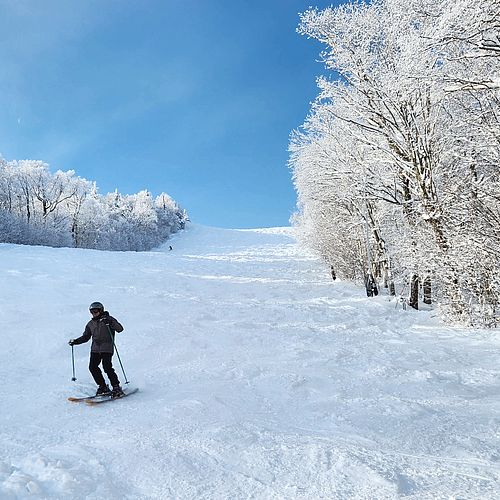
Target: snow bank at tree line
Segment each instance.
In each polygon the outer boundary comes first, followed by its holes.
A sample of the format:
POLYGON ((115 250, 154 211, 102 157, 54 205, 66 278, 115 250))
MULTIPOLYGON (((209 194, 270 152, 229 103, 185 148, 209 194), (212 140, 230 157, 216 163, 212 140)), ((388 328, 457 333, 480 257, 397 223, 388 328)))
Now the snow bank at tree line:
POLYGON ((1 278, 0 305, 1 338, 0 365, 0 499, 146 499, 411 498, 500 498, 500 413, 499 340, 497 331, 462 330, 443 326, 427 312, 401 311, 385 295, 368 300, 361 289, 343 282, 332 282, 325 266, 297 246, 290 229, 229 230, 192 226, 156 251, 142 253, 0 245, 1 278), (94 408, 67 402, 65 397, 95 390, 87 370, 89 344, 75 347, 77 383, 71 382, 71 360, 68 339, 80 335, 88 318, 87 304, 98 299, 126 326, 116 340, 129 380, 141 391, 130 398, 94 408))

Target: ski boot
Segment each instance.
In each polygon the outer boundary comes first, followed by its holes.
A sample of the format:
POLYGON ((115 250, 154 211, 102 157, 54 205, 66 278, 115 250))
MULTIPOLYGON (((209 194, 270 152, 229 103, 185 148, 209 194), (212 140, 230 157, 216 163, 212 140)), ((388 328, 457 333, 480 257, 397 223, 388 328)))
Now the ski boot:
POLYGON ((116 398, 121 397, 124 393, 120 385, 115 385, 112 390, 111 392, 111 396, 112 398, 116 398))
POLYGON ((108 385, 102 385, 98 387, 96 394, 96 396, 100 396, 108 394, 111 392, 108 385))

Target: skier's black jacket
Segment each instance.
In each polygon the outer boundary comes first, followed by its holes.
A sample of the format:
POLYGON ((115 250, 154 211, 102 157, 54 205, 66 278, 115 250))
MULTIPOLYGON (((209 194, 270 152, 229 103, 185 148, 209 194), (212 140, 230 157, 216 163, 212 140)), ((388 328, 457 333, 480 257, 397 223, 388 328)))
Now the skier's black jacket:
POLYGON ((88 323, 82 336, 74 340, 74 344, 76 345, 84 343, 88 341, 92 338, 91 352, 104 353, 114 353, 114 338, 115 332, 122 332, 124 328, 115 318, 109 315, 109 312, 104 311, 96 318, 92 318, 88 323))

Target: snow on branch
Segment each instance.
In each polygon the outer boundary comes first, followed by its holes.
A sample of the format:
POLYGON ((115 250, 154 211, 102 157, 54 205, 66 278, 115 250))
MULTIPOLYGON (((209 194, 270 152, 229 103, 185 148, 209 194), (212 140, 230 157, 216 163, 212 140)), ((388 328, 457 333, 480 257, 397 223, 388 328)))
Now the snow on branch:
POLYGON ((336 81, 321 76, 318 80, 319 93, 303 126, 291 136, 289 162, 298 199, 298 211, 292 219, 305 244, 317 251, 340 277, 366 282, 367 276, 374 276, 391 290, 391 283, 398 283, 412 294, 408 302, 418 308, 419 281, 426 284, 425 301, 433 297, 446 319, 473 324, 496 325, 500 320, 500 249, 500 178, 498 172, 500 153, 500 62, 500 5, 497 0, 377 0, 367 3, 358 1, 322 10, 311 9, 301 14, 298 32, 323 43, 321 58, 327 70, 341 76, 336 81))

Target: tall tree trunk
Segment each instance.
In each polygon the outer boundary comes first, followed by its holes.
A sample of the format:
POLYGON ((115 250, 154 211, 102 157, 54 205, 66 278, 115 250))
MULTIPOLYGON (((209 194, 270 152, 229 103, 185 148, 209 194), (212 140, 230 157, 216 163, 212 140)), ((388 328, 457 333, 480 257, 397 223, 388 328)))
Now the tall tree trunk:
POLYGON ((409 305, 413 308, 417 310, 419 309, 418 301, 419 289, 419 278, 417 274, 413 274, 410 281, 410 290, 409 305))
POLYGON ((426 304, 430 305, 432 302, 432 287, 431 280, 430 276, 426 276, 423 283, 423 302, 426 304))
POLYGON ((389 292, 391 296, 395 296, 395 286, 392 277, 390 256, 389 257, 384 240, 379 229, 379 224, 376 223, 375 211, 374 204, 367 202, 366 204, 368 221, 370 228, 375 240, 378 257, 377 270, 376 275, 383 279, 383 285, 385 288, 389 288, 389 292))

